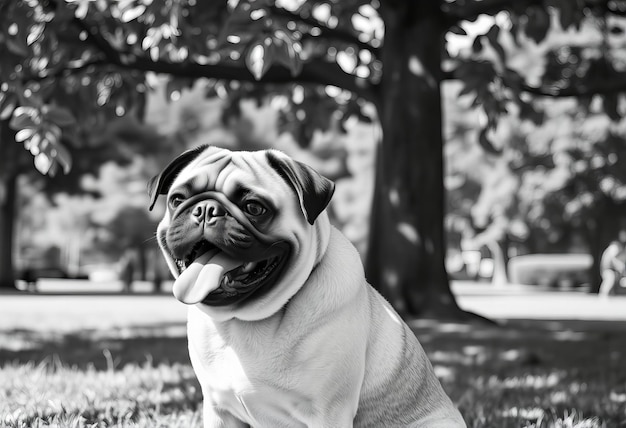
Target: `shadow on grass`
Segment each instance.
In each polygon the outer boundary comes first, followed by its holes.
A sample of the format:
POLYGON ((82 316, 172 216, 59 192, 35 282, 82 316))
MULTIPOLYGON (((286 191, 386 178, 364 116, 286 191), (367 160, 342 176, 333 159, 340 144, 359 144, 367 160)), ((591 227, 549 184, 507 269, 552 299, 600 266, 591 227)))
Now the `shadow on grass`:
POLYGON ((49 361, 53 359, 61 361, 64 365, 75 366, 80 369, 90 367, 97 369, 106 369, 119 368, 131 363, 142 364, 149 362, 157 365, 163 363, 172 364, 176 363, 189 364, 185 324, 163 324, 159 325, 100 330, 85 330, 65 334, 27 330, 0 331, 0 366, 9 363, 15 364, 38 363, 49 361))
POLYGON ((619 368, 626 374, 623 363, 626 359, 626 323, 602 321, 516 320, 504 322, 500 326, 440 323, 416 320, 410 324, 434 363, 447 359, 456 367, 478 367, 485 366, 489 373, 498 374, 501 367, 505 374, 512 365, 528 367, 538 366, 557 367, 563 370, 583 368, 586 373, 599 374, 619 368))
POLYGON ((480 426, 544 426, 539 421, 546 418, 553 421, 574 415, 583 422, 572 426, 589 427, 603 426, 610 427, 626 427, 626 324, 621 322, 513 320, 497 326, 466 324, 443 324, 420 320, 411 323, 446 390, 458 405, 464 417, 480 426), (532 425, 519 425, 519 421, 527 421, 532 425))

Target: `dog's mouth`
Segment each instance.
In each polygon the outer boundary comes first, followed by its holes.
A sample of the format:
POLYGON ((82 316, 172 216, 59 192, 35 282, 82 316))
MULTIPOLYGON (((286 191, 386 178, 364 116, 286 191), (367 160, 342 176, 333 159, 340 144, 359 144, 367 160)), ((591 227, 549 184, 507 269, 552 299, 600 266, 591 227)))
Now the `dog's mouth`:
POLYGON ((288 257, 288 245, 280 243, 271 246, 271 251, 267 250, 268 257, 250 261, 241 261, 228 256, 214 245, 204 239, 195 244, 189 253, 182 259, 175 259, 180 275, 174 286, 174 294, 181 301, 188 304, 202 303, 217 306, 233 304, 260 292, 265 286, 273 284, 277 279, 288 257))
POLYGON ((182 259, 174 259, 178 268, 179 274, 180 274, 191 265, 191 263, 195 260, 201 255, 212 250, 216 250, 216 246, 210 243, 206 240, 201 240, 194 245, 189 253, 182 259))

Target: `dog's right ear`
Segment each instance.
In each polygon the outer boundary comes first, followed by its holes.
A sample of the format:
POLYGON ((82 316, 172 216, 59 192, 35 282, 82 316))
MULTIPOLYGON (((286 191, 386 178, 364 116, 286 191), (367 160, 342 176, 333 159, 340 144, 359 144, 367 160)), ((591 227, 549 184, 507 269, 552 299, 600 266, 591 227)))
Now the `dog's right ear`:
POLYGON ((166 166, 161 173, 149 180, 147 187, 150 200, 149 210, 152 210, 157 200, 159 195, 163 195, 167 194, 174 180, 180 171, 194 159, 200 155, 209 145, 203 145, 196 148, 185 151, 166 166))
POLYGON ((267 150, 266 155, 270 165, 294 190, 299 198, 302 211, 310 225, 313 225, 315 220, 318 216, 328 205, 333 195, 335 186, 333 182, 319 174, 319 173, 309 166, 294 160, 279 152, 274 150, 267 150))

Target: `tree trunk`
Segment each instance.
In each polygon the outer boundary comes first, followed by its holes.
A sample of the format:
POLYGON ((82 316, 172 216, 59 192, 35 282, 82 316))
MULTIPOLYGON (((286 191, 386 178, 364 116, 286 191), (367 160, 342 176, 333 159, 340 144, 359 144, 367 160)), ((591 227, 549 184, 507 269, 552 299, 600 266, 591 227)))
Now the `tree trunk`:
POLYGON ((431 0, 382 2, 381 12, 386 23, 385 40, 382 56, 384 71, 379 109, 384 141, 377 154, 377 171, 366 265, 368 279, 392 304, 401 314, 443 318, 456 318, 463 315, 451 292, 445 266, 443 156, 441 97, 440 89, 442 52, 444 45, 445 26, 441 19, 439 2, 431 0))
POLYGON ((13 268, 13 248, 14 236, 13 232, 15 221, 15 210, 17 198, 17 179, 18 173, 9 160, 16 160, 15 151, 18 147, 14 140, 14 134, 8 126, 8 121, 0 121, 0 238, 0 289, 13 289, 16 285, 15 276, 13 268))

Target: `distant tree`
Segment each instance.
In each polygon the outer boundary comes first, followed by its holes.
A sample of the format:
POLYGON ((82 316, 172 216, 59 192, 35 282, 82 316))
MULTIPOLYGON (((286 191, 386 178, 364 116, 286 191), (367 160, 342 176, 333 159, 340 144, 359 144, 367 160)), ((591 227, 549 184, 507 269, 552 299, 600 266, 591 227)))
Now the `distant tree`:
POLYGON ((522 177, 522 181, 529 182, 529 176, 534 176, 533 201, 527 196, 525 203, 534 214, 534 226, 530 232, 548 239, 552 245, 562 250, 572 246, 572 237, 580 237, 594 258, 590 274, 593 283, 592 291, 598 291, 601 279, 599 265, 602 252, 621 230, 626 229, 626 155, 626 120, 614 121, 602 112, 598 105, 589 105, 589 112, 581 113, 579 103, 570 100, 552 104, 550 109, 546 109, 546 119, 542 125, 528 132, 526 150, 518 150, 517 162, 511 164, 512 170, 522 177), (527 165, 535 165, 534 172, 527 165))
POLYGON ((446 88, 446 111, 450 113, 446 123, 446 144, 445 149, 447 164, 447 232, 458 237, 454 247, 464 250, 484 251, 485 247, 494 261, 493 282, 499 286, 508 283, 507 267, 510 242, 523 241, 529 237, 525 207, 520 203, 521 179, 510 167, 511 160, 516 154, 517 146, 526 146, 526 140, 520 130, 521 126, 518 118, 509 116, 500 120, 497 131, 490 136, 493 140, 503 142, 497 154, 486 154, 483 148, 477 143, 482 129, 477 120, 481 112, 469 106, 468 100, 458 98, 458 94, 462 87, 452 85, 446 88))
POLYGON ((45 2, 0 2, 0 63, 0 216, 0 288, 14 287, 13 264, 13 235, 15 220, 17 191, 16 186, 19 175, 33 172, 33 161, 36 170, 55 178, 43 180, 43 187, 50 192, 62 190, 71 192, 80 190, 78 176, 93 171, 103 162, 110 160, 128 160, 123 150, 103 139, 93 138, 93 134, 105 135, 104 124, 134 109, 142 111, 143 94, 137 87, 137 78, 143 79, 143 73, 126 73, 122 76, 103 70, 93 70, 89 73, 77 74, 71 70, 81 67, 83 50, 77 33, 68 28, 62 14, 53 12, 45 2), (22 143, 26 152, 14 143, 22 143))
MULTIPOLYGON (((450 176, 458 187, 478 186, 479 192, 465 190, 461 195, 457 188, 450 189, 449 197, 452 201, 449 212, 452 217, 462 217, 474 235, 472 242, 477 246, 498 244, 505 256, 514 241, 524 252, 567 252, 583 244, 593 257, 594 262, 589 276, 593 279, 593 291, 597 291, 600 283, 599 263, 602 252, 626 224, 622 219, 626 217, 626 172, 623 167, 626 162, 626 120, 612 121, 598 106, 600 99, 583 112, 578 101, 571 99, 547 99, 541 104, 545 112, 542 124, 536 125, 522 122, 519 117, 510 117, 500 123, 498 139, 507 141, 499 156, 478 156, 471 138, 451 134, 448 145, 450 176)), ((455 130, 466 129, 459 119, 474 116, 467 110, 456 118, 455 130)), ((479 132, 478 126, 470 124, 466 127, 475 135, 479 132)))
MULTIPOLYGON (((40 174, 32 167, 33 157, 27 151, 23 150, 16 144, 6 144, 10 139, 0 140, 0 150, 4 150, 4 156, 0 156, 0 187, 5 189, 6 197, 2 202, 3 213, 0 217, 0 227, 6 230, 7 239, 0 241, 0 265, 5 267, 0 269, 0 285, 13 288, 14 280, 12 271, 13 261, 13 234, 16 229, 15 218, 18 208, 18 191, 16 187, 20 176, 27 175, 29 180, 36 185, 31 187, 31 191, 37 189, 50 197, 59 192, 72 194, 87 193, 98 195, 98 191, 85 189, 81 184, 81 177, 95 174, 105 162, 116 162, 120 164, 127 164, 139 153, 149 153, 153 163, 151 173, 157 171, 157 165, 161 165, 173 155, 176 146, 153 130, 138 123, 137 119, 130 115, 122 118, 113 117, 105 124, 100 124, 89 132, 84 131, 77 139, 80 145, 71 140, 64 143, 67 153, 73 160, 72 168, 64 174, 55 174, 47 177, 40 174)), ((16 133, 8 127, 3 130, 11 137, 16 133)), ((147 171, 143 180, 150 175, 147 171)), ((51 167, 59 163, 49 163, 51 167)))
MULTIPOLYGON (((117 111, 145 89, 142 74, 149 71, 170 75, 169 92, 173 99, 196 78, 210 78, 209 86, 224 96, 263 96, 277 85, 289 85, 290 97, 282 97, 286 121, 305 142, 311 127, 321 127, 354 114, 381 121, 383 137, 379 152, 367 264, 368 278, 404 313, 456 316, 462 315, 451 293, 445 268, 443 156, 441 85, 445 79, 461 79, 465 92, 486 112, 479 141, 488 152, 498 150, 489 137, 501 118, 514 104, 525 117, 534 115, 532 96, 601 96, 603 107, 612 118, 619 115, 618 91, 626 88, 609 40, 614 33, 612 20, 625 14, 622 0, 494 0, 472 1, 397 0, 293 1, 176 1, 130 0, 113 3, 85 0, 36 2, 32 0, 2 4, 2 76, 4 97, 19 107, 2 116, 43 115, 48 105, 63 105, 63 99, 44 96, 37 84, 67 82, 81 93, 92 91, 84 105, 113 105, 117 111), (562 46, 535 50, 540 66, 530 71, 525 63, 514 67, 501 41, 507 36, 519 45, 540 44, 556 33, 574 34, 585 24, 596 25, 595 55, 587 55, 573 36, 565 39, 562 46), (465 34, 464 23, 484 15, 496 17, 487 30, 474 36, 472 55, 450 57, 445 38, 465 34), (20 108, 34 99, 38 100, 32 111, 20 108), (265 83, 253 86, 251 95, 245 82, 265 83)), ((44 159, 70 165, 58 138, 44 138, 37 132, 38 138, 21 133, 18 140, 45 153, 44 159)))
POLYGON ((118 259, 124 254, 132 251, 136 256, 137 270, 141 279, 145 279, 148 262, 148 255, 151 250, 155 249, 156 243, 153 238, 158 222, 149 216, 147 211, 143 207, 131 206, 127 206, 119 211, 109 224, 104 225, 107 231, 106 240, 102 244, 109 252, 117 255, 118 259))

